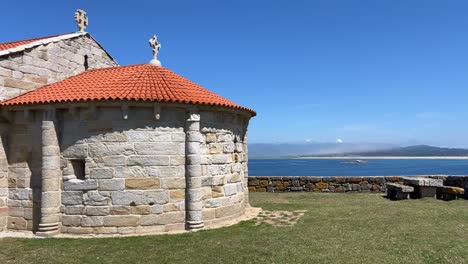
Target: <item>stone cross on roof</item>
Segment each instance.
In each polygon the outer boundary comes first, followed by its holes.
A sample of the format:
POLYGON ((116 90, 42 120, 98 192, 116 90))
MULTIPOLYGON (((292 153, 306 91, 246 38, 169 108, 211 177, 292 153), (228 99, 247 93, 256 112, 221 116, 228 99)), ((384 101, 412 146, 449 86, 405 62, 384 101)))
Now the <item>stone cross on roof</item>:
POLYGON ((153 58, 150 62, 150 64, 158 66, 161 66, 161 62, 158 59, 158 54, 161 47, 161 45, 156 35, 155 35, 149 40, 149 44, 152 49, 153 54, 153 58))
POLYGON ((80 32, 85 32, 86 27, 88 26, 88 18, 86 12, 83 10, 79 9, 75 12, 74 16, 74 20, 78 23, 77 24, 79 31, 80 32))

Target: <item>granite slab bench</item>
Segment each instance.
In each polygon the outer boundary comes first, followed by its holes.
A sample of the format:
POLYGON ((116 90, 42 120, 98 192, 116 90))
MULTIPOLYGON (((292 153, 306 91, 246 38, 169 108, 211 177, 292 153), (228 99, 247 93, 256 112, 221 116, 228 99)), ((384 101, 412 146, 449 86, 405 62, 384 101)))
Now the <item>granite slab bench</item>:
POLYGON ((454 200, 464 195, 465 191, 463 188, 448 186, 444 186, 440 187, 437 187, 437 199, 440 199, 446 201, 454 200))
POLYGON ((403 177, 402 179, 404 183, 405 184, 414 187, 414 191, 411 195, 411 198, 420 198, 429 197, 436 198, 437 188, 443 186, 443 180, 441 179, 437 179, 421 177, 403 177))
POLYGON ((414 187, 396 183, 386 183, 387 193, 387 197, 392 200, 396 200, 409 199, 410 197, 410 193, 414 193, 414 187))

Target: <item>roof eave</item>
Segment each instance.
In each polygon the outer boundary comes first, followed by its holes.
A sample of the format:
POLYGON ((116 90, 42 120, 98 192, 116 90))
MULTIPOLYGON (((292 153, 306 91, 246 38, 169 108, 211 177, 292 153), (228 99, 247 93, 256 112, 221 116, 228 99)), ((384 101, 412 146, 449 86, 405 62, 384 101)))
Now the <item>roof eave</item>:
POLYGON ((171 105, 179 107, 185 107, 191 105, 210 108, 213 107, 220 109, 224 109, 232 111, 239 112, 249 113, 252 118, 258 114, 252 109, 240 106, 236 107, 215 104, 199 103, 186 103, 170 101, 163 101, 135 100, 130 100, 124 99, 122 100, 69 100, 42 102, 16 103, 18 102, 12 103, 0 102, 0 108, 17 111, 25 108, 36 109, 44 109, 52 105, 62 108, 68 108, 74 105, 77 106, 87 107, 89 103, 100 103, 106 105, 113 106, 117 106, 121 104, 135 103, 141 106, 147 106, 153 104, 171 105))
POLYGON ((84 36, 90 33, 84 32, 76 32, 78 33, 73 33, 61 35, 44 39, 42 39, 29 43, 8 49, 0 51, 0 56, 10 55, 11 54, 21 52, 27 49, 33 48, 41 45, 45 45, 51 43, 58 42, 63 40, 75 38, 80 36, 84 36))

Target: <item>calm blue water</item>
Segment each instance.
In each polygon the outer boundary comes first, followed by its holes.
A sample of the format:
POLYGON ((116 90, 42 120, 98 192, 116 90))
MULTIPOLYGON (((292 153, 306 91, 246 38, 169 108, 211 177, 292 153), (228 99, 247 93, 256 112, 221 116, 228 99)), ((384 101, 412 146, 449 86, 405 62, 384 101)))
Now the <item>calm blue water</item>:
POLYGON ((437 174, 458 175, 468 175, 468 160, 429 159, 369 159, 367 164, 345 164, 341 162, 351 161, 348 159, 249 159, 249 175, 254 176, 389 176, 412 175, 433 175, 437 174))

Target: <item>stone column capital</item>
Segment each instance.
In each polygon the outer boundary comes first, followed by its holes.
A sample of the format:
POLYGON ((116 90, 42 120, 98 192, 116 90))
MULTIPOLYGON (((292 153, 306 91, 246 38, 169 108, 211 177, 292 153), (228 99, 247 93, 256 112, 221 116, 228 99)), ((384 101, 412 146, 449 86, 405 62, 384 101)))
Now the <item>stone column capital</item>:
POLYGON ((200 120, 200 115, 201 114, 197 113, 190 112, 188 118, 187 116, 187 121, 190 122, 199 122, 200 120))
POLYGON ((199 109, 196 107, 189 107, 187 110, 187 117, 186 121, 191 122, 195 122, 200 121, 200 116, 199 109))

